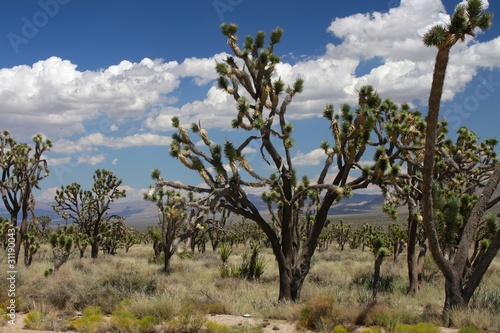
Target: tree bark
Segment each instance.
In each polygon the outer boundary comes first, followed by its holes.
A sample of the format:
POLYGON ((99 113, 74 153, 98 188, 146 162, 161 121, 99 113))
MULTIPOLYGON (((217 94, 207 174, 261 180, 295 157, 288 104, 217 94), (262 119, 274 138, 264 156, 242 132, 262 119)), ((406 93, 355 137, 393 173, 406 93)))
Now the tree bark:
POLYGON ((421 289, 423 274, 423 267, 428 246, 427 239, 420 245, 420 249, 417 253, 417 247, 418 241, 417 237, 418 225, 419 223, 416 218, 416 206, 410 199, 409 204, 409 215, 408 219, 409 223, 408 230, 407 263, 409 281, 409 285, 407 291, 407 293, 414 296, 421 289))
POLYGON ((374 301, 376 299, 379 287, 380 277, 380 273, 381 265, 383 261, 384 257, 380 255, 378 255, 375 259, 373 280, 372 291, 374 301))
POLYGON ((96 259, 98 258, 99 248, 99 242, 97 238, 98 237, 92 237, 91 246, 91 257, 92 259, 96 259))
POLYGON ((451 45, 439 46, 436 57, 431 90, 429 97, 425 148, 423 168, 422 195, 423 219, 424 226, 429 243, 429 247, 433 258, 447 280, 454 280, 456 277, 452 266, 443 255, 434 221, 432 189, 435 151, 436 145, 438 118, 447 65, 449 60, 449 54, 451 49, 451 45))
POLYGON ((452 323, 450 317, 450 313, 452 309, 462 308, 467 305, 462 296, 461 292, 461 288, 459 279, 449 280, 447 279, 445 282, 445 300, 443 312, 444 320, 446 326, 451 326, 452 323))

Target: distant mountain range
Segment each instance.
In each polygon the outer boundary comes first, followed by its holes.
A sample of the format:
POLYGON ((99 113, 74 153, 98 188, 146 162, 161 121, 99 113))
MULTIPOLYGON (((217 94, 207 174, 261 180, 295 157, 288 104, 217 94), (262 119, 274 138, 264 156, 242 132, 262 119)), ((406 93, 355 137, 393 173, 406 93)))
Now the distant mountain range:
MULTIPOLYGON (((110 213, 119 215, 125 217, 128 225, 140 228, 145 228, 150 225, 156 225, 158 221, 156 206, 152 203, 144 200, 126 200, 113 202, 110 206, 110 213)), ((344 199, 332 206, 329 211, 329 215, 344 215, 374 213, 382 213, 383 196, 379 194, 362 194, 354 193, 352 197, 344 199)), ((37 216, 45 215, 51 217, 54 224, 63 224, 66 222, 57 215, 51 207, 49 202, 38 201, 35 210, 37 216)), ((249 198, 259 210, 267 212, 267 206, 259 196, 248 194, 249 198)), ((9 215, 3 204, 0 207, 0 216, 8 217, 9 215)))

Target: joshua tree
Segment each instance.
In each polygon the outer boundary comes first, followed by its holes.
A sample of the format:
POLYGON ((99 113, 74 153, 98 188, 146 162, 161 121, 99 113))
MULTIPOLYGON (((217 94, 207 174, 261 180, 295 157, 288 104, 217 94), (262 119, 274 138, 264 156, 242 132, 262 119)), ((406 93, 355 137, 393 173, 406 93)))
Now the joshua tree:
POLYGON ((132 227, 127 227, 124 234, 122 239, 123 245, 125 249, 125 251, 127 254, 129 250, 133 245, 141 243, 140 242, 140 233, 136 228, 132 227))
POLYGON ((283 30, 278 28, 271 32, 269 45, 265 47, 265 32, 259 31, 255 37, 247 36, 241 49, 238 44, 237 25, 224 23, 221 28, 234 55, 216 64, 216 70, 219 75, 218 86, 236 100, 237 114, 232 124, 235 129, 248 131, 248 136, 240 144, 235 144, 228 139, 223 146, 211 141, 206 130, 198 123, 191 126, 192 132, 201 138, 205 147, 200 147, 193 142, 187 128, 182 125, 178 117, 172 117, 172 126, 178 130, 172 137, 170 153, 188 168, 198 173, 207 186, 190 186, 158 178, 157 185, 205 194, 205 203, 210 202, 210 209, 214 211, 219 207, 224 207, 235 214, 255 222, 265 234, 272 248, 278 264, 280 285, 279 300, 299 300, 302 286, 310 268, 311 259, 316 249, 321 232, 326 223, 330 208, 337 201, 352 194, 354 190, 367 187, 372 181, 381 181, 388 177, 397 177, 399 168, 388 168, 389 161, 402 152, 389 145, 383 146, 391 140, 384 136, 382 128, 399 112, 398 107, 389 100, 382 101, 372 87, 362 87, 359 92, 359 106, 353 111, 349 105, 342 105, 340 112, 335 112, 333 105, 327 105, 323 113, 329 124, 334 144, 325 141, 319 146, 325 155, 325 162, 319 177, 314 180, 297 176, 292 155, 294 145, 293 126, 287 119, 287 109, 297 94, 302 93, 304 82, 299 78, 289 87, 273 72, 280 59, 274 52, 275 45, 280 42, 283 30), (245 149, 252 143, 259 145, 262 160, 274 169, 270 176, 263 176, 251 166, 245 156, 245 149), (248 187, 261 188, 272 217, 270 221, 265 220, 244 190, 248 187), (362 166, 360 160, 369 145, 378 146, 373 165, 369 167, 362 166), (327 177, 332 166, 336 166, 338 174, 327 177), (350 179, 355 169, 363 171, 356 177, 350 179), (223 157, 227 160, 228 169, 224 168, 223 157), (372 141, 373 131, 378 130, 377 134, 372 141))
POLYGON ((377 294, 379 287, 380 280, 381 274, 381 266, 384 260, 390 253, 389 249, 391 242, 387 235, 382 231, 376 228, 374 228, 371 234, 368 235, 368 245, 371 249, 374 256, 374 267, 373 282, 372 287, 373 299, 376 300, 377 294))
POLYGON ((93 175, 94 183, 91 190, 83 190, 80 184, 73 183, 56 191, 55 199, 56 203, 52 205, 53 209, 67 221, 71 222, 78 225, 78 230, 86 234, 90 241, 92 258, 98 258, 100 242, 102 238, 101 231, 101 224, 107 221, 108 217, 107 213, 109 209, 110 204, 116 200, 126 196, 126 191, 119 188, 122 182, 110 171, 98 169, 93 175))
MULTIPOLYGON (((379 183, 386 197, 384 209, 393 219, 397 217, 397 205, 406 205, 408 209, 408 228, 407 257, 409 280, 408 293, 415 294, 420 287, 422 280, 422 272, 424 260, 428 247, 428 242, 422 226, 422 175, 424 146, 419 143, 422 139, 425 132, 425 123, 418 112, 408 112, 399 113, 398 130, 404 131, 409 134, 404 136, 405 142, 392 141, 396 147, 410 146, 414 147, 391 162, 402 167, 406 172, 395 179, 379 183)), ((491 174, 497 162, 494 150, 496 143, 496 139, 486 139, 481 143, 475 133, 462 126, 457 132, 457 138, 453 140, 447 136, 447 123, 442 121, 439 125, 440 134, 437 140, 434 169, 435 185, 442 190, 447 189, 464 200, 473 198, 477 191, 491 174)), ((448 232, 449 228, 443 228, 444 223, 439 223, 437 229, 440 239, 457 237, 448 232)), ((454 246, 453 244, 447 249, 451 251, 454 246)), ((386 130, 392 130, 390 126, 386 126, 386 130)), ((461 209, 465 209, 467 205, 463 205, 461 209)), ((388 137, 394 137, 389 132, 388 137)))
POLYGON ((429 96, 423 172, 422 194, 423 222, 429 242, 429 247, 435 262, 443 273, 445 278, 446 298, 444 308, 446 314, 449 309, 466 305, 500 246, 500 231, 496 234, 488 248, 481 257, 476 259, 470 268, 469 251, 474 239, 474 233, 500 180, 500 166, 493 172, 482 192, 465 224, 453 261, 447 259, 442 251, 435 222, 432 191, 434 176, 434 168, 439 112, 445 77, 451 49, 458 41, 464 41, 466 36, 474 36, 476 29, 485 30, 491 26, 492 14, 485 11, 481 0, 468 0, 466 4, 457 5, 449 23, 445 26, 434 26, 423 37, 423 41, 426 46, 434 46, 438 49, 436 57, 431 89, 429 96))
MULTIPOLYGON (((164 261, 164 272, 169 273, 171 269, 170 264, 171 259, 178 249, 181 242, 190 238, 197 229, 202 228, 201 223, 203 219, 203 211, 198 209, 192 205, 194 198, 192 191, 189 195, 189 202, 183 197, 179 191, 169 190, 157 184, 151 187, 150 193, 144 195, 145 200, 153 202, 157 205, 159 222, 161 229, 161 245, 165 256, 164 261), (189 211, 190 205, 192 209, 189 211)), ((152 171, 152 178, 157 181, 160 177, 160 171, 156 169, 152 171)))
POLYGON ((72 252, 74 245, 74 231, 73 226, 68 227, 64 226, 59 228, 56 232, 52 233, 50 238, 50 242, 52 246, 52 250, 54 259, 54 272, 57 272, 62 265, 67 262, 72 252))
POLYGON ((124 239, 127 232, 127 227, 124 221, 124 218, 116 215, 111 215, 113 216, 108 217, 105 222, 101 224, 101 229, 100 233, 101 237, 100 244, 102 251, 108 254, 115 255, 118 248, 123 246, 124 239))
MULTIPOLYGON (((10 215, 10 222, 16 231, 15 254, 15 260, 17 264, 22 242, 24 241, 28 229, 29 213, 33 211, 35 202, 34 201, 32 192, 33 188, 39 188, 39 182, 49 175, 48 165, 46 160, 42 158, 43 153, 49 150, 52 146, 51 141, 43 138, 40 134, 34 136, 33 140, 34 146, 32 147, 27 144, 16 142, 7 130, 0 134, 0 169, 1 173, 0 188, 3 202, 10 215), (18 226, 19 213, 21 213, 21 224, 18 226)), ((30 265, 30 251, 29 247, 25 253, 25 264, 30 265)))

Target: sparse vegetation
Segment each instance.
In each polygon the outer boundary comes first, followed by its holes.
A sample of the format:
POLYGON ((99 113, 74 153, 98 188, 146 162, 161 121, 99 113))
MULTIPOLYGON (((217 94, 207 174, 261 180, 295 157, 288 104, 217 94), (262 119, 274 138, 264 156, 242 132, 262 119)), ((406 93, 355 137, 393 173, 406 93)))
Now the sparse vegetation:
MULTIPOLYGON (((274 300, 277 295, 275 285, 278 279, 276 264, 269 248, 262 248, 259 253, 269 265, 258 281, 230 277, 222 278, 219 272, 220 258, 217 252, 208 251, 203 254, 195 252, 190 260, 181 260, 177 255, 172 258, 173 272, 169 275, 163 274, 158 266, 147 262, 152 250, 149 244, 133 246, 127 253, 123 250, 114 255, 107 255, 94 259, 87 258, 79 259, 77 252, 54 276, 43 278, 43 272, 52 265, 49 257, 43 261, 35 260, 30 268, 19 267, 19 304, 23 304, 20 310, 27 312, 38 311, 44 313, 45 318, 56 318, 44 322, 44 330, 57 321, 62 328, 64 322, 88 332, 113 327, 118 331, 131 326, 130 332, 142 332, 168 326, 193 330, 211 319, 210 315, 226 314, 240 316, 244 313, 251 313, 252 317, 285 320, 305 329, 313 329, 319 332, 330 332, 340 325, 352 332, 358 324, 368 328, 381 327, 387 332, 399 325, 414 325, 420 322, 428 322, 438 326, 442 325, 440 314, 444 294, 441 288, 443 277, 439 274, 427 282, 421 292, 413 297, 406 295, 406 272, 404 261, 386 262, 380 285, 377 303, 372 305, 371 286, 373 258, 372 252, 346 248, 341 253, 333 247, 317 254, 311 272, 310 281, 304 288, 302 302, 278 302, 274 300), (81 318, 73 319, 78 310, 83 312, 81 318), (109 323, 98 318, 109 317, 109 323)), ((500 267, 500 262, 496 259, 492 265, 493 273, 486 276, 483 289, 477 295, 471 310, 457 310, 450 315, 458 327, 476 327, 480 330, 500 330, 500 324, 495 307, 481 308, 500 282, 500 277, 495 273, 500 267)), ((228 264, 238 264, 248 247, 233 247, 233 253, 228 259, 228 264)), ((229 332, 241 332, 229 326, 229 332)), ((253 333, 256 328, 251 327, 246 330, 253 333)))
POLYGON ((30 311, 23 320, 24 326, 29 329, 38 330, 40 330, 44 328, 44 315, 42 312, 38 311, 30 311))
MULTIPOLYGON (((440 333, 440 326, 454 325, 462 333, 500 331, 500 293, 497 288, 500 283, 500 213, 492 211, 499 201, 500 167, 496 151, 497 139, 480 140, 473 131, 461 126, 455 142, 447 136, 447 123, 438 121, 440 103, 451 47, 467 36, 490 27, 492 16, 479 0, 468 0, 458 5, 448 24, 433 27, 422 37, 425 45, 438 47, 427 118, 404 102, 401 106, 381 97, 370 84, 358 88, 358 106, 342 105, 338 111, 330 104, 323 110, 332 140, 320 142, 319 149, 324 155, 324 164, 315 179, 299 175, 291 151, 294 146, 293 125, 285 115, 288 106, 305 88, 300 76, 288 87, 275 70, 281 59, 274 50, 284 31, 278 27, 270 33, 267 43, 264 31, 247 37, 240 48, 237 24, 222 23, 221 30, 233 55, 216 61, 217 87, 227 93, 237 105, 232 128, 255 132, 235 144, 227 138, 224 144, 214 143, 199 122, 185 128, 179 116, 173 116, 170 155, 205 180, 194 186, 163 178, 157 168, 150 173, 154 182, 143 198, 156 204, 160 223, 144 232, 128 227, 124 218, 110 214, 110 203, 125 197, 126 189, 112 171, 96 169, 91 190, 83 190, 77 182, 57 189, 52 208, 70 225, 50 229, 50 217, 36 218, 33 191, 48 174, 48 163, 41 155, 53 145, 40 134, 33 138, 34 148, 14 140, 6 130, 0 134, 1 195, 11 220, 0 217, 0 263, 8 262, 16 276, 0 280, 2 306, 16 302, 9 315, 24 312, 23 323, 27 329, 70 330, 87 333, 262 332, 265 325, 230 325, 209 320, 209 316, 226 315, 285 320, 296 324, 298 330, 341 333, 351 332, 440 333), (371 185, 379 186, 385 196, 381 209, 395 221, 380 224, 329 216, 331 205, 371 185), (256 172, 245 155, 252 142, 260 145, 261 157, 273 171, 267 176, 256 172), (258 190, 266 207, 259 210, 247 187, 258 190), (406 228, 398 220, 397 206, 407 205, 406 228), (366 149, 374 150, 372 162, 364 163, 366 149), (25 265, 16 267, 23 244, 25 265), (88 246, 91 258, 84 257, 88 246), (433 257, 425 256, 428 248, 433 257)), ((0 308, 0 325, 7 325, 9 316, 0 308)))

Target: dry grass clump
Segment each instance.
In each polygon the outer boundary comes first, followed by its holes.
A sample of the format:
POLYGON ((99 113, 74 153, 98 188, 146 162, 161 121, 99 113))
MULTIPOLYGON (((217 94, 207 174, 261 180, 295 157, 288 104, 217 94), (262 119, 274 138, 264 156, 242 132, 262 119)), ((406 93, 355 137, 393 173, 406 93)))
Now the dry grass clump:
POLYGON ((132 296, 118 304, 115 309, 119 310, 129 312, 138 318, 142 318, 151 316, 160 320, 169 320, 175 316, 178 313, 182 306, 182 300, 178 297, 167 295, 140 295, 138 296, 132 296))
POLYGON ((38 311, 30 311, 26 316, 23 320, 23 321, 25 328, 35 330, 41 330, 45 328, 44 321, 44 315, 42 312, 38 311))
POLYGON ((482 330, 486 332, 500 332, 500 319, 497 313, 493 313, 486 309, 472 309, 460 309, 452 310, 450 314, 450 320, 455 327, 473 327, 482 330))
POLYGON ((82 311, 86 306, 97 305, 106 313, 111 313, 116 305, 131 295, 153 295, 157 290, 156 268, 142 262, 128 258, 121 258, 109 256, 103 256, 97 259, 77 259, 62 266, 59 271, 45 278, 43 273, 48 266, 43 263, 35 263, 29 268, 19 267, 22 279, 19 285, 21 301, 24 305, 23 310, 28 311, 32 310, 30 304, 44 302, 60 311, 82 311))
POLYGON ((300 328, 319 331, 326 331, 330 332, 337 326, 341 325, 348 329, 354 328, 355 319, 359 312, 359 308, 352 306, 347 308, 345 304, 336 302, 334 297, 330 295, 316 295, 308 300, 301 309, 297 325, 300 328))

